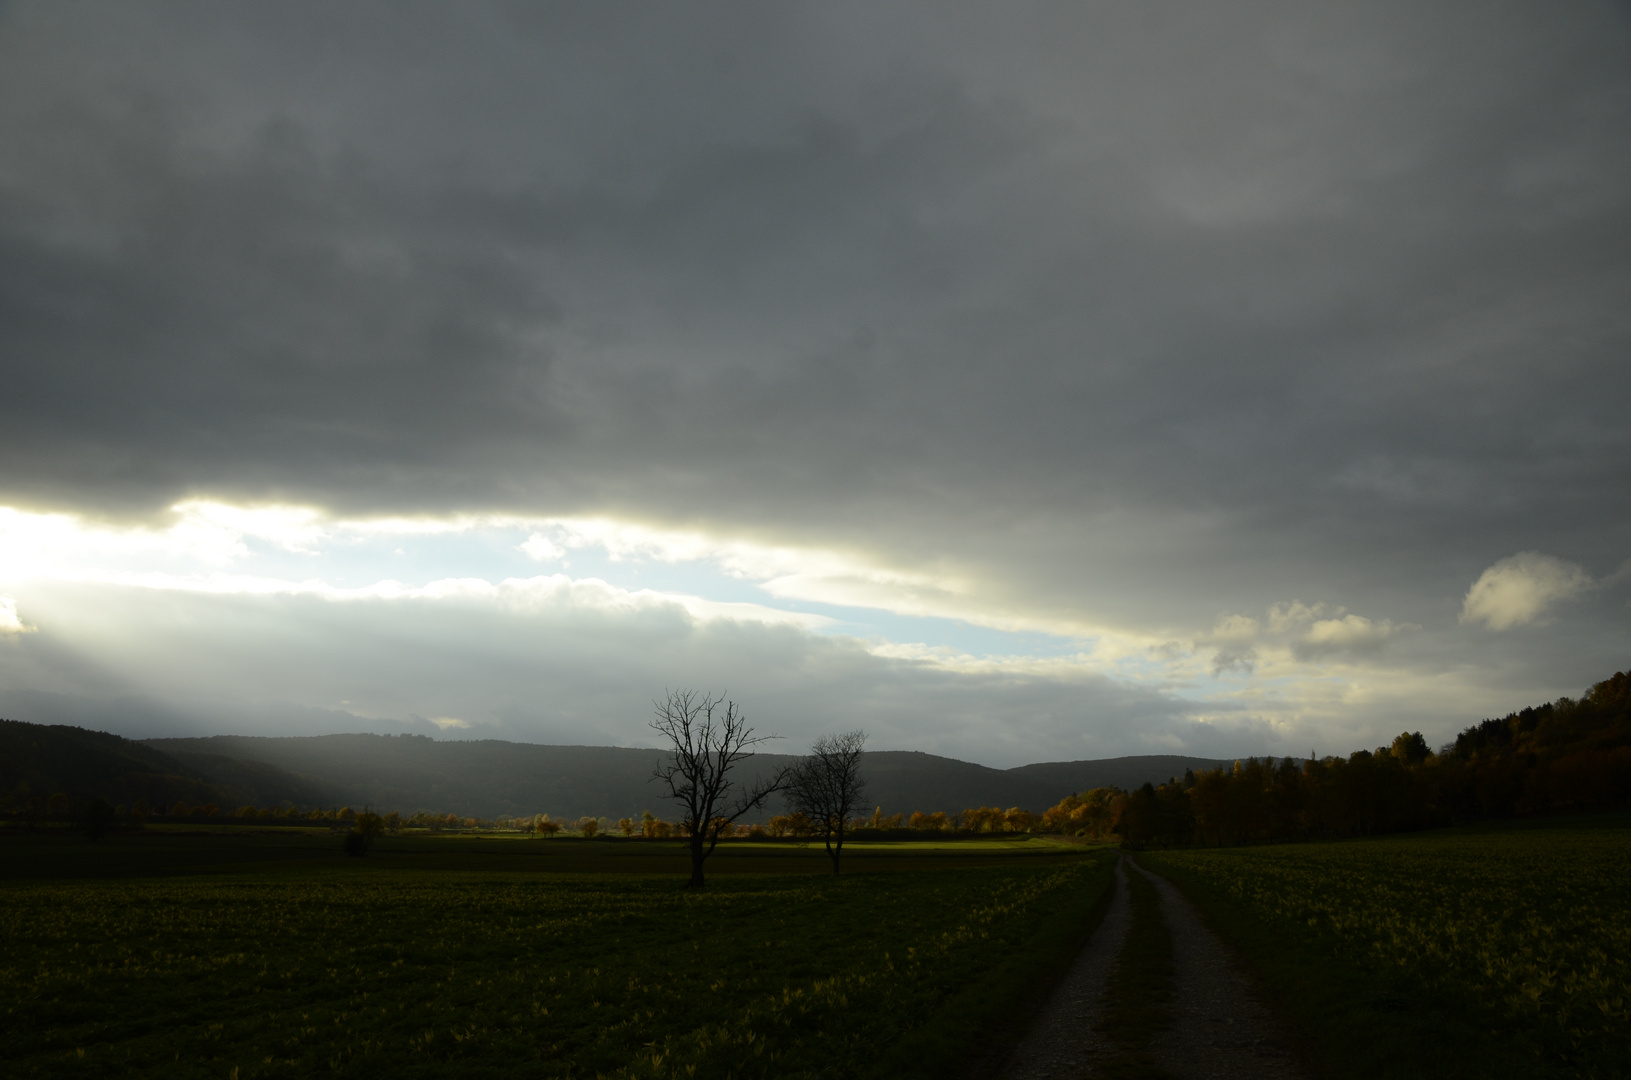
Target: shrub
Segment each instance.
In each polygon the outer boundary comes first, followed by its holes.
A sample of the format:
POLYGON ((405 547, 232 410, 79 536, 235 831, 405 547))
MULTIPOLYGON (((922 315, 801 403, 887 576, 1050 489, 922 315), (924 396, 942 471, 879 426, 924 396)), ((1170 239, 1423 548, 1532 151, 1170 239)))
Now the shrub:
POLYGON ((82 829, 90 840, 96 841, 112 829, 115 817, 114 808, 104 799, 99 797, 90 802, 83 810, 80 823, 82 829))
POLYGON ((370 811, 364 811, 355 818, 354 832, 364 838, 365 847, 371 845, 373 841, 379 837, 384 830, 385 825, 384 819, 370 811))

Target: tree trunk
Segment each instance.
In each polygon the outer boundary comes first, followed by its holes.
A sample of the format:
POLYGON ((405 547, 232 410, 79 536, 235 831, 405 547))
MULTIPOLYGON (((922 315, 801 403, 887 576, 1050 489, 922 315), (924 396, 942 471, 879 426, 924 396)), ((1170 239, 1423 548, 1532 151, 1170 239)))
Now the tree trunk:
POLYGON ((700 889, 704 887, 704 863, 706 856, 706 852, 700 836, 693 835, 690 846, 692 867, 688 888, 700 889))

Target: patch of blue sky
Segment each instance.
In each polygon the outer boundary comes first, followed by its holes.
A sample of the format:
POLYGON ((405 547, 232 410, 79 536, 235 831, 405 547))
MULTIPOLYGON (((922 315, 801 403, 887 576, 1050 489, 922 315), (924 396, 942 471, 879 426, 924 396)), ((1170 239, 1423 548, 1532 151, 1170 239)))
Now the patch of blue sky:
POLYGON ((633 558, 615 559, 597 545, 568 549, 557 559, 537 560, 520 549, 530 530, 482 529, 456 533, 420 534, 336 533, 305 551, 291 551, 253 536, 243 539, 249 554, 234 565, 234 572, 299 581, 316 578, 341 588, 361 588, 389 579, 414 587, 449 578, 477 578, 492 582, 562 573, 575 579, 598 578, 617 588, 696 596, 712 601, 755 604, 777 610, 820 615, 832 621, 816 632, 854 637, 867 642, 919 645, 975 657, 1063 657, 1081 653, 1086 643, 1075 638, 1030 631, 1007 631, 950 618, 901 614, 886 610, 775 597, 757 582, 724 572, 710 558, 675 562, 633 558))
POLYGON ((867 640, 941 648, 977 658, 1011 657, 1054 658, 1073 656, 1084 651, 1090 643, 1077 638, 1027 631, 1009 631, 948 618, 906 615, 875 609, 844 607, 807 602, 794 604, 777 602, 778 608, 828 616, 836 621, 822 631, 831 634, 842 634, 867 640))
POLYGON ((481 578, 495 583, 511 577, 529 577, 560 571, 556 567, 542 566, 517 548, 526 535, 502 535, 494 531, 474 531, 463 533, 423 534, 338 534, 326 538, 307 551, 292 551, 257 537, 245 537, 243 542, 250 554, 233 565, 234 572, 298 580, 316 578, 339 587, 356 588, 391 579, 413 587, 448 578, 481 578))

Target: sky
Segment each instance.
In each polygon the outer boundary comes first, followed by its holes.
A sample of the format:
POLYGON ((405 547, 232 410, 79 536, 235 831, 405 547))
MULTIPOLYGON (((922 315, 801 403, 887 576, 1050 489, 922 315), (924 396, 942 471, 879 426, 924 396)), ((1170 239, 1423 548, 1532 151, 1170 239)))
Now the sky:
POLYGON ((681 686, 728 694, 785 751, 831 732, 865 728, 875 749, 918 749, 998 766, 1143 753, 1339 755, 1420 729, 1436 747, 1471 722, 1569 694, 1631 665, 1631 9, 1625 3, 427 4, 5 3, 0 24, 0 716, 147 736, 381 731, 554 743, 653 746, 652 701, 681 686))

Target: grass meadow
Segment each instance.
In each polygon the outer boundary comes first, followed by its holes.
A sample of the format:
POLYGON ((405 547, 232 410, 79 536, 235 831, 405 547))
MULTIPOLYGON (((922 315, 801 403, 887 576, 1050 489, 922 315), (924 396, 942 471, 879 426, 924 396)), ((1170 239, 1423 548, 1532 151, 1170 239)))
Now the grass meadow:
POLYGON ((682 889, 686 863, 678 844, 656 842, 405 837, 388 839, 364 860, 342 858, 335 837, 279 830, 116 836, 98 843, 41 835, 0 838, 0 1013, 5 1020, 0 1050, 8 1076, 144 1076, 234 1078, 303 1076, 812 1077, 956 1075, 986 1047, 999 1046, 1021 1008, 1086 934, 1110 884, 1113 853, 1032 840, 858 845, 840 878, 823 875, 824 855, 784 844, 726 844, 710 862, 710 886, 700 894, 682 889))
POLYGON ((1343 842, 1144 853, 1138 860, 1173 879, 1263 974, 1282 1010, 1310 1037, 1309 1055, 1335 1076, 1579 1076, 1610 1080, 1631 1075, 1631 830, 1624 814, 1589 820, 1562 819, 1343 842))

